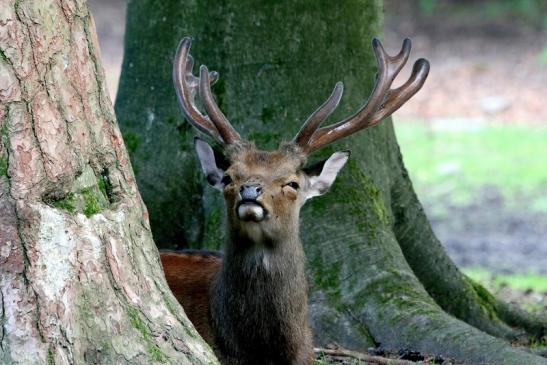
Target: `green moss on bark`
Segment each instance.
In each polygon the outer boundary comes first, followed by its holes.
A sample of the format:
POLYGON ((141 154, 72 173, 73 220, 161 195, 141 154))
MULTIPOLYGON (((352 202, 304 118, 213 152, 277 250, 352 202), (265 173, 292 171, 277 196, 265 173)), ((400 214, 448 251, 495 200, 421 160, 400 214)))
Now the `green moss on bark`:
POLYGON ((50 204, 54 207, 60 209, 64 209, 70 213, 74 213, 76 211, 75 202, 75 194, 73 193, 69 193, 64 198, 54 201, 53 200, 50 204))
POLYGON ((89 188, 85 188, 80 192, 84 200, 83 212, 88 218, 95 214, 99 213, 101 210, 97 196, 94 194, 93 190, 89 188))
POLYGON ((152 336, 148 326, 141 320, 140 315, 138 310, 133 307, 128 307, 127 312, 131 325, 140 333, 145 340, 147 344, 147 350, 149 354, 154 361, 162 362, 166 362, 167 358, 158 346, 152 342, 152 336))
POLYGON ((76 180, 73 187, 73 191, 68 192, 61 196, 51 196, 44 199, 45 203, 55 208, 64 210, 71 214, 78 213, 83 213, 87 218, 99 213, 104 209, 108 207, 112 198, 112 188, 108 179, 108 175, 107 171, 97 177, 91 168, 87 167, 81 175, 76 180))
POLYGON ((55 365, 55 362, 53 352, 50 350, 48 350, 47 359, 47 364, 50 365, 55 365))
POLYGON ((7 176, 8 170, 8 162, 6 157, 2 156, 0 156, 0 176, 7 176))
POLYGON ((495 297, 486 289, 480 284, 476 282, 468 277, 466 277, 467 282, 470 284, 479 299, 480 303, 487 313, 490 319, 498 321, 500 320, 497 316, 495 305, 496 301, 495 297))

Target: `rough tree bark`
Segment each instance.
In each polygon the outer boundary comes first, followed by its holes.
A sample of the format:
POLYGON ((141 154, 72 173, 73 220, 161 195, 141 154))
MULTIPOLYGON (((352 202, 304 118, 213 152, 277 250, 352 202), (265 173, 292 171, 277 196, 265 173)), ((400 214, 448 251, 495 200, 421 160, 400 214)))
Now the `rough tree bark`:
POLYGON ((209 348, 198 336, 167 287, 150 230, 146 209, 139 195, 130 163, 105 85, 93 23, 84 1, 74 0, 1 0, 0 5, 0 341, 0 364, 144 364, 161 363, 184 364, 208 364, 217 362, 209 348))
MULTIPOLYGON (((345 81, 346 93, 339 110, 330 120, 334 121, 354 111, 369 95, 376 69, 370 46, 371 37, 382 33, 382 1, 371 0, 337 3, 299 1, 271 2, 223 1, 221 6, 213 0, 195 2, 143 0, 129 3, 126 34, 125 57, 116 108, 137 173, 137 179, 145 201, 150 210, 154 235, 161 246, 217 247, 222 241, 222 215, 218 197, 205 186, 191 149, 194 132, 181 117, 171 82, 172 59, 178 42, 185 35, 196 37, 192 50, 197 64, 204 63, 221 72, 221 80, 213 89, 223 111, 242 134, 264 148, 273 148, 283 139, 292 138, 306 116, 325 100, 337 80, 345 81)), ((330 193, 306 206, 303 211, 302 230, 312 287, 311 306, 317 344, 334 341, 351 348, 362 349, 374 343, 393 348, 409 347, 423 352, 444 354, 476 363, 507 364, 546 364, 547 360, 510 346, 507 341, 521 336, 539 338, 546 335, 546 318, 535 318, 498 301, 483 288, 463 275, 448 257, 432 231, 406 172, 391 122, 386 122, 345 140, 316 156, 327 155, 335 149, 352 149, 352 158, 330 193)), ((386 45, 393 51, 400 45, 386 45)))

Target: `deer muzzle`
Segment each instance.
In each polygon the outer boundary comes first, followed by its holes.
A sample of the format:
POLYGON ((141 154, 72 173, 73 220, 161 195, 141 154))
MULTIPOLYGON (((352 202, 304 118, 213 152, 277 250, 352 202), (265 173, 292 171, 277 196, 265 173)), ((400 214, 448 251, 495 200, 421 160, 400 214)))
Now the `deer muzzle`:
POLYGON ((250 221, 259 222, 263 220, 266 216, 266 211, 261 203, 257 199, 261 196, 263 192, 263 188, 260 184, 252 183, 253 184, 248 183, 241 186, 240 191, 239 191, 241 199, 237 207, 237 214, 239 219, 245 221, 250 221))

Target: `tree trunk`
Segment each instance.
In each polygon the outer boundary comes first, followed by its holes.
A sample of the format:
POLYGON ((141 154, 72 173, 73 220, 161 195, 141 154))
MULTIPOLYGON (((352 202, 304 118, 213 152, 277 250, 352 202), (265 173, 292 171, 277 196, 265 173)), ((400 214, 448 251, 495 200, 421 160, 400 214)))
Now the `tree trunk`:
MULTIPOLYGON (((150 210, 154 235, 161 246, 218 247, 223 238, 221 198, 206 187, 191 149, 194 132, 181 116, 171 81, 172 60, 178 41, 187 34, 195 38, 192 54, 196 56, 196 64, 204 63, 220 72, 221 78, 214 90, 221 108, 242 135, 264 148, 271 148, 295 135, 305 117, 326 99, 337 80, 345 81, 346 95, 331 121, 336 121, 356 110, 370 94, 376 68, 370 45, 371 38, 381 33, 382 6, 380 1, 370 0, 329 4, 324 2, 271 2, 223 1, 220 7, 217 1, 184 2, 173 0, 160 3, 145 0, 128 4, 128 11, 124 63, 116 107, 137 173, 137 179, 145 201, 150 210)), ((547 333, 547 321, 530 316, 496 300, 486 290, 463 275, 451 261, 434 235, 413 190, 401 157, 391 121, 386 121, 318 153, 316 159, 341 149, 352 149, 352 157, 330 193, 304 207, 301 230, 307 256, 311 289, 311 308, 316 344, 322 344, 334 341, 360 351, 373 344, 397 349, 402 347, 456 357, 471 362, 498 364, 546 364, 547 360, 510 346, 506 341, 525 335, 539 339, 547 333)), ((386 45, 393 52, 400 45, 386 45)))
POLYGON ((184 364, 210 364, 216 361, 207 345, 200 339, 167 287, 150 230, 146 209, 139 195, 132 170, 105 85, 93 23, 84 1, 69 0, 29 1, 25 0, 0 0, 0 325, 0 364, 144 364, 161 363, 184 364))

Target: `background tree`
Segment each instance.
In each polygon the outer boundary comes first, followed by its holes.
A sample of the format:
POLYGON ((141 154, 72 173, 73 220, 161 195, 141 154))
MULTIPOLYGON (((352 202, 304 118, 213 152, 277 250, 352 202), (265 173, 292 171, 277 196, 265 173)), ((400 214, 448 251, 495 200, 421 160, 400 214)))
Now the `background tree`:
MULTIPOLYGON (((221 79, 214 89, 219 105, 240 133, 264 148, 274 148, 281 140, 293 137, 306 116, 325 100, 335 82, 341 79, 347 88, 342 103, 330 120, 337 120, 353 112, 368 97, 376 68, 370 45, 370 38, 381 34, 382 6, 380 1, 365 0, 337 5, 320 2, 264 2, 260 4, 225 0, 220 7, 215 1, 183 2, 173 0, 160 3, 149 1, 131 2, 128 6, 124 62, 116 108, 132 158, 143 197, 149 209, 155 238, 160 247, 184 246, 218 248, 222 240, 222 210, 218 197, 203 183, 192 148, 193 130, 181 117, 171 80, 172 59, 178 42, 185 34, 195 37, 193 52, 197 64, 204 63, 221 72, 221 79)), ((342 141, 316 155, 317 160, 345 147, 352 150, 352 158, 329 195, 310 204, 303 211, 302 235, 308 260, 314 329, 318 345, 334 341, 351 348, 362 349, 373 344, 394 348, 410 347, 423 352, 440 353, 472 362, 545 364, 545 359, 511 347, 506 341, 521 338, 540 338, 547 333, 546 318, 535 318, 497 300, 483 288, 463 275, 454 265, 433 233, 406 172, 391 122, 386 120, 380 125, 342 141)), ((400 45, 385 45, 391 50, 400 45)))
POLYGON ((215 359, 208 347, 198 336, 167 287, 151 235, 146 210, 140 197, 104 81, 93 22, 84 2, 67 0, 33 1, 9 0, 0 2, 0 311, 0 364, 144 364, 161 363, 184 364, 215 364, 215 359))

